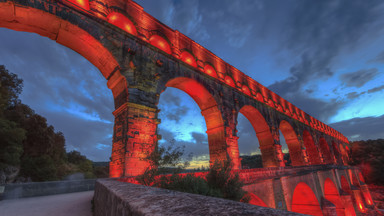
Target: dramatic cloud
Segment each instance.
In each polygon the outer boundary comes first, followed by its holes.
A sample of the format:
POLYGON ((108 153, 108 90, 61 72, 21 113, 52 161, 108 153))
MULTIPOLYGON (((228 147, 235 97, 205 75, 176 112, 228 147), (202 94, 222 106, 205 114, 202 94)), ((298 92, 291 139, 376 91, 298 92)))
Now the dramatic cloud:
POLYGON ((367 69, 359 70, 354 72, 342 74, 340 75, 340 79, 344 82, 346 86, 351 87, 361 87, 365 84, 373 79, 379 74, 377 69, 375 68, 371 68, 373 69, 367 69))
POLYGON ((348 137, 348 139, 352 141, 361 140, 373 139, 382 138, 384 137, 384 115, 377 117, 355 118, 344 121, 339 122, 332 124, 329 125, 337 130, 342 131, 344 135, 348 137))
POLYGON ((364 94, 366 93, 364 92, 359 93, 355 92, 351 92, 346 95, 348 99, 355 99, 359 97, 364 94))
POLYGON ((382 86, 375 87, 371 89, 370 89, 366 92, 370 93, 373 93, 381 91, 384 89, 384 85, 380 85, 382 86))
MULTIPOLYGON (((380 15, 376 9, 382 2, 378 1, 372 1, 368 3, 356 1, 304 1, 292 10, 291 17, 284 26, 284 30, 287 36, 283 41, 282 47, 295 53, 299 58, 289 71, 290 76, 282 81, 278 81, 268 87, 291 102, 321 120, 326 121, 332 114, 320 114, 326 111, 330 113, 335 113, 343 104, 341 100, 336 101, 324 102, 312 99, 315 104, 321 106, 309 105, 307 93, 303 92, 303 87, 316 80, 320 81, 329 79, 335 73, 332 68, 334 62, 340 53, 346 50, 353 50, 357 46, 355 41, 359 41, 376 31, 375 25, 377 19, 380 15)), ((366 76, 360 76, 364 80, 348 79, 347 85, 361 86, 368 81, 373 78, 378 70, 372 69, 373 70, 362 71, 366 76)))
POLYGON ((384 63, 384 51, 381 52, 374 58, 368 61, 368 63, 384 63))
POLYGON ((167 119, 176 121, 178 123, 183 116, 187 113, 189 109, 185 106, 180 106, 182 107, 177 107, 173 109, 168 109, 168 110, 165 114, 165 115, 167 118, 167 119))

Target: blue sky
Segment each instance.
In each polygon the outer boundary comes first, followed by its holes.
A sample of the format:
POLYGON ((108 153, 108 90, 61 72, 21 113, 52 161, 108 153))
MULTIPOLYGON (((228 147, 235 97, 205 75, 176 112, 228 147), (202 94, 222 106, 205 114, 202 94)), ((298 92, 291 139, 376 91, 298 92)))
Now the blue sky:
MULTIPOLYGON (((147 12, 165 24, 185 34, 229 63, 313 116, 335 128, 352 140, 384 138, 384 74, 383 70, 384 58, 384 1, 314 1, 243 0, 239 1, 227 0, 137 0, 147 12)), ((76 149, 94 161, 107 161, 111 152, 111 137, 113 125, 113 99, 104 79, 99 71, 85 59, 74 52, 48 39, 34 34, 18 32, 0 28, 0 64, 4 64, 8 70, 19 75, 24 81, 24 90, 20 98, 38 113, 46 117, 56 129, 64 133, 68 150, 76 149)), ((177 144, 186 146, 186 152, 192 152, 197 159, 208 162, 208 148, 205 123, 198 107, 188 95, 176 89, 168 88, 161 96, 159 105, 162 122, 159 126, 159 133, 163 135, 163 142, 170 142, 173 138, 177 144)), ((258 153, 257 139, 251 126, 245 117, 239 116, 239 147, 242 154, 258 153)))

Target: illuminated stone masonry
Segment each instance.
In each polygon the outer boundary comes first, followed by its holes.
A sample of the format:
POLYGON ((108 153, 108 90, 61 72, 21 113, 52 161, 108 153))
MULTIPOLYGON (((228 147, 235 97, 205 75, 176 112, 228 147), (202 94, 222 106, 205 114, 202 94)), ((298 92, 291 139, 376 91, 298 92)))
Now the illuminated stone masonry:
POLYGON ((115 120, 110 168, 110 177, 126 177, 139 175, 149 164, 141 159, 153 150, 161 137, 157 133, 157 126, 160 122, 157 105, 161 94, 167 87, 177 88, 187 93, 199 106, 206 122, 209 147, 210 161, 231 159, 234 169, 239 171, 243 180, 248 184, 244 187, 252 194, 252 204, 298 212, 319 215, 355 215, 374 207, 369 191, 358 169, 347 166, 350 147, 347 138, 337 131, 312 117, 224 61, 203 47, 181 33, 166 26, 145 12, 141 6, 130 0, 123 1, 117 0, 0 0, 0 26, 19 31, 32 32, 51 39, 79 53, 97 67, 105 78, 114 96, 115 120), (251 123, 259 140, 263 165, 263 169, 242 170, 237 140, 237 121, 238 113, 242 113, 251 123), (279 131, 281 131, 287 143, 293 167, 286 167, 279 139, 279 131))

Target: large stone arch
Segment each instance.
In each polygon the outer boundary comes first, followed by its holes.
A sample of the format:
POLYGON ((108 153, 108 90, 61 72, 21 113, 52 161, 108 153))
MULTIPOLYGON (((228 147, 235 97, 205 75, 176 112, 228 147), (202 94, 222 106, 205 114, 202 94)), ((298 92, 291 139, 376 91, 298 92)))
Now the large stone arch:
POLYGON ((296 185, 296 186, 293 193, 292 200, 291 211, 303 214, 316 215, 322 216, 323 214, 320 204, 315 194, 311 188, 305 183, 301 182, 296 185))
POLYGON ((333 164, 334 162, 334 158, 329 148, 329 146, 324 137, 320 137, 319 142, 320 149, 322 154, 323 158, 325 164, 333 164))
POLYGON ((186 93, 197 103, 206 122, 209 148, 210 160, 210 164, 217 160, 218 161, 222 161, 228 159, 228 156, 230 156, 233 163, 235 163, 238 167, 239 156, 237 151, 237 155, 232 155, 227 152, 227 147, 226 143, 224 127, 224 123, 221 112, 215 99, 212 95, 202 84, 195 80, 191 78, 183 77, 177 77, 168 81, 165 85, 165 87, 171 87, 176 88, 186 93))
MULTIPOLYGON (((128 95, 127 82, 124 76, 121 75, 119 63, 113 55, 100 41, 93 37, 90 33, 79 27, 79 24, 74 24, 70 22, 43 10, 14 4, 13 2, 0 2, 0 26, 14 30, 35 33, 51 39, 64 46, 78 53, 99 69, 103 76, 108 80, 107 84, 113 93, 115 109, 117 109, 127 102, 128 95)), ((124 171, 124 153, 125 149, 121 139, 114 139, 112 149, 112 160, 110 164, 110 176, 115 177, 122 176, 124 171)), ((116 114, 115 124, 114 131, 116 131, 116 114)))
POLYGON ((320 157, 319 152, 313 140, 312 136, 309 131, 305 130, 303 132, 303 139, 304 145, 306 149, 308 157, 309 157, 309 161, 311 165, 321 164, 321 160, 320 157))
POLYGON ((337 215, 345 215, 345 209, 342 202, 339 192, 334 182, 329 178, 327 178, 324 182, 324 195, 325 199, 326 199, 334 204, 336 208, 336 211, 337 215))
POLYGON ((262 155, 263 167, 278 167, 279 163, 277 159, 276 151, 273 137, 270 128, 262 114, 254 107, 249 105, 245 105, 238 111, 242 114, 249 120, 253 127, 259 142, 261 153, 262 155))
POLYGON ((300 166, 305 165, 305 161, 303 157, 303 153, 301 144, 298 139, 297 135, 293 128, 287 121, 284 120, 280 122, 279 128, 283 135, 287 144, 292 163, 292 166, 300 166))

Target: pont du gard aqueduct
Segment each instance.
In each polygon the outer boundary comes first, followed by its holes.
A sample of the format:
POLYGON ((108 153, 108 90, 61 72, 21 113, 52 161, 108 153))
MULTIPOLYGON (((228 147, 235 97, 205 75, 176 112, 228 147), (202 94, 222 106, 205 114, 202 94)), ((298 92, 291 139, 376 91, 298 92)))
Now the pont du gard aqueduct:
POLYGON ((157 105, 161 94, 167 87, 177 88, 187 93, 199 106, 206 122, 209 147, 210 161, 231 159, 234 170, 238 171, 245 184, 244 189, 250 193, 252 197, 250 204, 311 215, 361 215, 368 209, 373 209, 374 205, 369 191, 359 170, 348 165, 350 146, 347 138, 337 131, 304 112, 218 57, 180 32, 166 26, 144 11, 142 7, 131 0, 0 0, 0 26, 18 31, 32 32, 51 39, 75 51, 87 59, 100 70, 113 94, 115 109, 113 113, 115 117, 110 173, 110 178, 125 178, 139 175, 149 164, 140 158, 152 150, 161 138, 157 133, 157 127, 160 122, 157 105), (241 169, 236 126, 238 113, 242 113, 251 123, 259 141, 262 158, 263 168, 253 169, 241 169), (293 166, 285 167, 279 136, 279 130, 284 135, 293 166))

